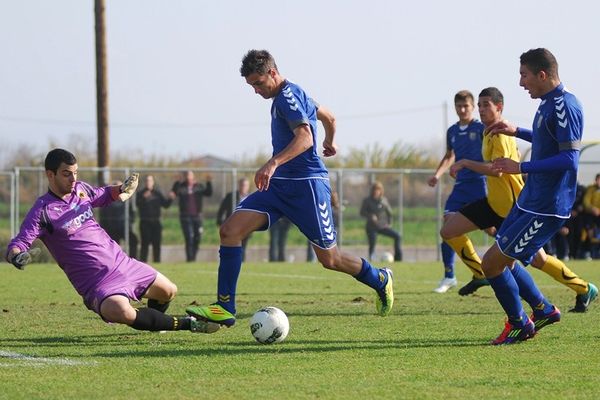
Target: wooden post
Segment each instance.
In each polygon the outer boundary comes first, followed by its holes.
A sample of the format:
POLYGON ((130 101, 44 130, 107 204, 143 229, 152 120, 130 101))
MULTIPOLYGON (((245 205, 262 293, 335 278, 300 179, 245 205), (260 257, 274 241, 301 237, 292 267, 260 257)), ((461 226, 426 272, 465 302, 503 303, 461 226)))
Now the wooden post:
POLYGON ((98 171, 98 185, 107 185, 110 179, 109 171, 106 168, 110 165, 109 153, 108 103, 107 67, 106 54, 105 15, 105 0, 95 0, 95 33, 96 55, 96 73, 97 105, 97 166, 103 169, 98 171))

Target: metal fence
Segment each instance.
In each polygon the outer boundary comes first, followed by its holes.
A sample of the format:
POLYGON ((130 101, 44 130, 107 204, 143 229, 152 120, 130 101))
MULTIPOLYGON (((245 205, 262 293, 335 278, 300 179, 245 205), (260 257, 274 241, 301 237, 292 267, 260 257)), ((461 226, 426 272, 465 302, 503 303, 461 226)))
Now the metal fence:
MULTIPOLYGON (((367 256, 364 220, 359 214, 362 201, 370 192, 370 187, 374 181, 381 181, 385 188, 385 194, 394 211, 394 227, 402 236, 405 259, 409 261, 440 259, 438 231, 441 227, 443 212, 443 202, 451 189, 453 182, 446 174, 435 188, 428 187, 427 180, 434 170, 422 169, 333 169, 329 170, 331 187, 337 192, 342 206, 338 223, 338 244, 355 251, 358 255, 367 256)), ((13 171, 0 172, 0 215, 3 228, 10 230, 11 237, 15 235, 20 222, 35 200, 47 191, 47 181, 43 167, 15 167, 13 171)), ((189 168, 195 173, 197 182, 204 182, 209 174, 213 184, 213 196, 205 197, 203 214, 206 222, 214 219, 220 203, 227 193, 236 190, 238 178, 245 177, 252 181, 256 168, 189 168)), ((78 179, 94 184, 100 172, 108 179, 122 180, 134 170, 141 174, 141 186, 145 175, 152 174, 158 187, 166 194, 171 188, 174 182, 180 179, 183 171, 175 168, 118 168, 102 169, 90 167, 80 167, 78 179)), ((580 176, 585 176, 584 184, 591 183, 595 171, 600 172, 600 161, 587 157, 580 162, 580 176)), ((215 226, 208 226, 201 249, 208 243, 218 243, 218 231, 215 226)), ((128 243, 130 224, 129 207, 125 207, 125 249, 129 248, 128 243)), ((489 243, 487 236, 479 233, 475 238, 476 245, 485 246, 489 243)), ((379 253, 392 248, 386 237, 378 246, 379 253)), ((165 211, 164 216, 177 219, 177 206, 165 211)), ((204 259, 216 260, 216 251, 212 251, 204 259)), ((181 237, 176 245, 183 246, 181 237)), ((263 260, 263 256, 256 256, 255 260, 263 260)), ((255 245, 250 241, 250 248, 255 245)))

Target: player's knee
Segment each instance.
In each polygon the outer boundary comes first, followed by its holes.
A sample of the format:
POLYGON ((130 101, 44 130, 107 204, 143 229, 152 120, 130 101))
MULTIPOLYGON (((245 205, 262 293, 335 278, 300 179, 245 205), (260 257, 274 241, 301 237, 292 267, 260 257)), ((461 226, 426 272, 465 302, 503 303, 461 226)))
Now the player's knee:
POLYGON ((165 301, 171 301, 176 297, 178 290, 177 286, 174 283, 170 282, 169 283, 165 289, 165 294, 167 298, 165 301))
POLYGON ((439 233, 441 238, 444 240, 447 240, 452 238, 452 233, 450 228, 445 225, 443 225, 439 233))
POLYGON ((229 241, 235 239, 237 239, 240 235, 240 230, 235 225, 225 222, 226 223, 222 224, 219 230, 219 233, 221 241, 229 241))

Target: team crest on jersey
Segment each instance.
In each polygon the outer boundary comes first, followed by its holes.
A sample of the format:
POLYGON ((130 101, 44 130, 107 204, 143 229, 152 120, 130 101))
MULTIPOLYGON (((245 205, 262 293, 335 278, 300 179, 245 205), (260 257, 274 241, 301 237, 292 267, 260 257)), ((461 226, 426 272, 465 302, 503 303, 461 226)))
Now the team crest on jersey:
POLYGON ((477 132, 469 132, 469 139, 473 141, 477 140, 477 132))
POLYGON ((79 198, 83 199, 86 198, 86 195, 84 191, 79 191, 77 194, 79 198))

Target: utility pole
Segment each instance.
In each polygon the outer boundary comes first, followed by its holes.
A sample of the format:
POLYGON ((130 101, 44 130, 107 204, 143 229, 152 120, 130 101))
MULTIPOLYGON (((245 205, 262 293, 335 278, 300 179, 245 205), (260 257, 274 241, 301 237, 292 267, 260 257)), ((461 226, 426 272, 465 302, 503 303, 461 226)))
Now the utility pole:
POLYGON ((109 142, 108 119, 108 94, 106 50, 105 17, 105 0, 95 0, 95 27, 96 61, 97 118, 97 167, 105 169, 98 172, 98 184, 102 186, 107 184, 110 179, 109 172, 105 168, 109 166, 109 142))

